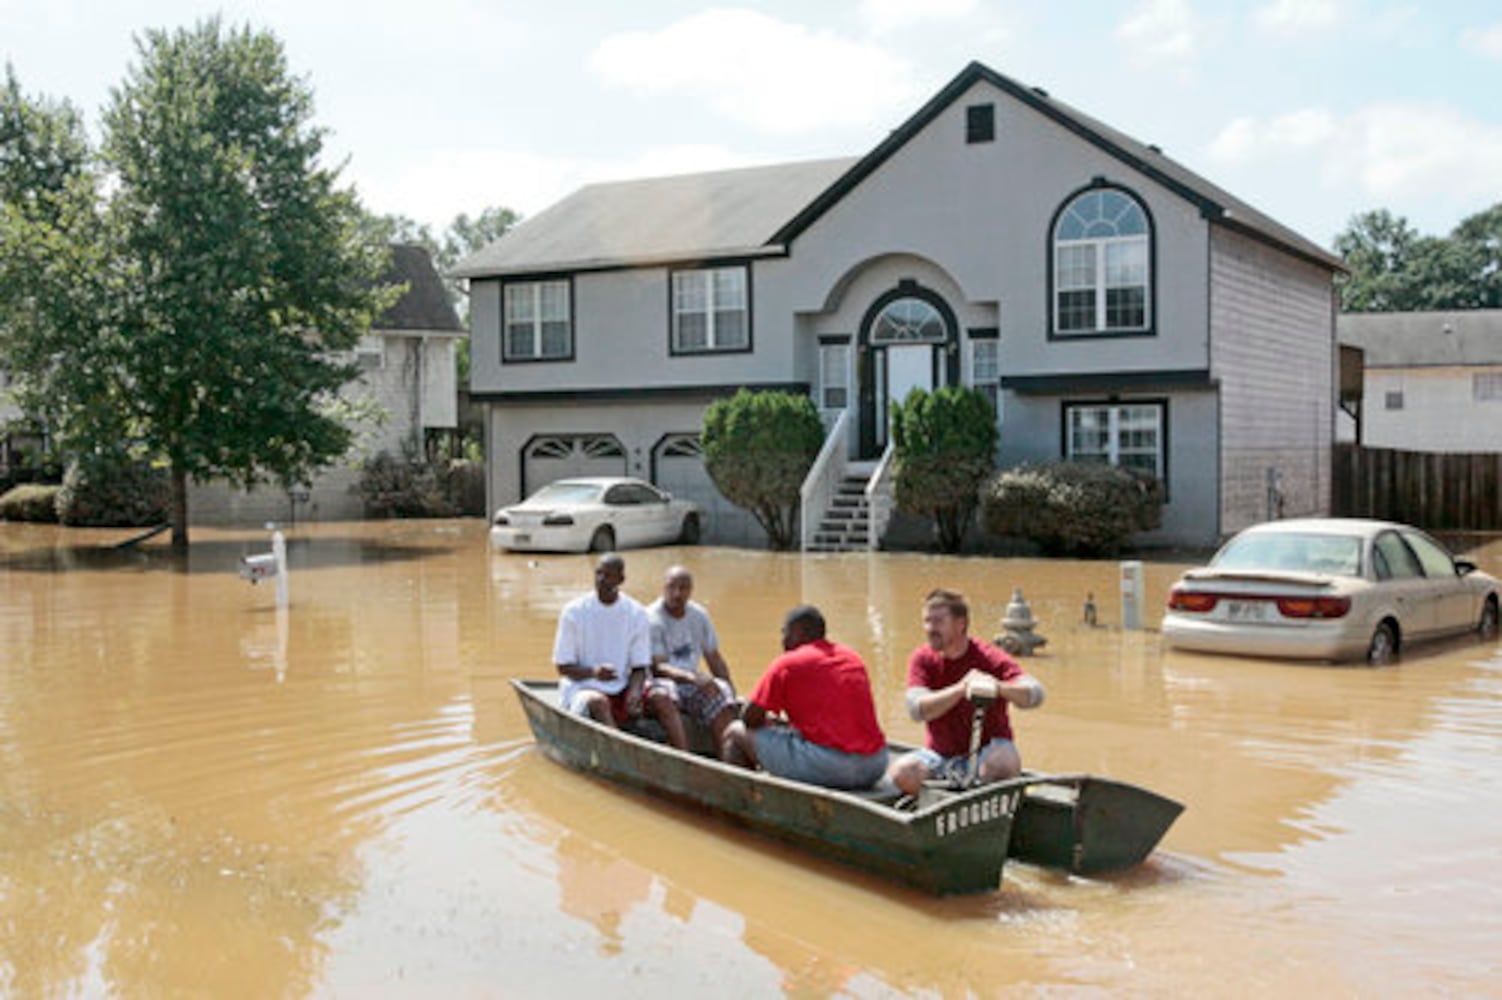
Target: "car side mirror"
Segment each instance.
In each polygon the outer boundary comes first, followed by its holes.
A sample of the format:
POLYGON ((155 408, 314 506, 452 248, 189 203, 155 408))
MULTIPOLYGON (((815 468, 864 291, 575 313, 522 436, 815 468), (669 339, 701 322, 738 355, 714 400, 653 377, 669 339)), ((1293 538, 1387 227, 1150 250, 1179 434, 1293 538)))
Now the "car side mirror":
POLYGON ((1455 569, 1458 575, 1464 576, 1476 571, 1477 565, 1472 561, 1465 559, 1455 559, 1454 562, 1455 569))

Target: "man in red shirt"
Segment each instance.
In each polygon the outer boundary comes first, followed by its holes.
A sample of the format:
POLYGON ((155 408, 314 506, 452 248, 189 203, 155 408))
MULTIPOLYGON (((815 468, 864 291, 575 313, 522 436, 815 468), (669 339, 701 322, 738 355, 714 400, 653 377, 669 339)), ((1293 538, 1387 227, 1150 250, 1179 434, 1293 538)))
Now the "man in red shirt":
POLYGON ((968 605, 958 592, 940 589, 929 593, 922 611, 927 643, 914 651, 909 660, 906 700, 911 718, 926 723, 926 747, 903 756, 893 762, 888 776, 905 794, 916 795, 925 779, 934 776, 955 779, 967 774, 975 706, 971 699, 971 691, 994 698, 984 716, 980 741, 979 780, 983 783, 1017 776, 1021 770, 1021 759, 1013 740, 1008 711, 1008 703, 1024 709, 1038 707, 1045 697, 1041 683, 1023 671, 1013 658, 991 644, 968 636, 968 605))
POLYGON ((817 608, 805 604, 787 613, 782 629, 783 654, 774 660, 750 695, 741 717, 726 730, 722 758, 745 767, 760 767, 775 775, 834 788, 848 789, 869 787, 884 775, 888 757, 884 735, 877 720, 869 677, 863 663, 852 650, 827 640, 825 620, 817 608), (788 724, 773 724, 769 716, 781 712, 788 724))

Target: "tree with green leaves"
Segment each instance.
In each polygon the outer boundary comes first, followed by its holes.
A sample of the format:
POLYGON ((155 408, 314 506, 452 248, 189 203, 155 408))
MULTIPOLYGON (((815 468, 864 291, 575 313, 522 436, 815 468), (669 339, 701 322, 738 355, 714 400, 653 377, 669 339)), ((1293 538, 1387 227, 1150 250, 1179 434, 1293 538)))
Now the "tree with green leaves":
POLYGON ((950 553, 959 551, 979 501, 979 489, 994 468, 998 434, 995 410, 987 397, 977 389, 948 386, 932 392, 914 388, 903 401, 892 405, 892 434, 894 450, 894 499, 899 510, 933 518, 941 550, 950 553))
POLYGON ((1336 237, 1334 247, 1352 271, 1341 287, 1342 310, 1349 312, 1367 312, 1491 308, 1502 307, 1502 204, 1465 220, 1447 237, 1423 236, 1404 219, 1382 209, 1355 216, 1346 230, 1336 237))
POLYGON ((269 33, 223 27, 216 17, 187 30, 147 32, 137 40, 138 59, 105 108, 101 160, 112 182, 87 210, 98 216, 99 226, 22 227, 3 245, 5 277, 20 276, 22 307, 62 296, 43 323, 24 315, 14 354, 34 400, 48 400, 60 420, 52 429, 70 451, 93 452, 129 446, 170 469, 174 543, 187 545, 187 481, 223 478, 238 486, 301 481, 345 454, 353 434, 339 410, 338 390, 359 374, 347 353, 397 291, 378 286, 386 251, 361 237, 361 211, 353 192, 339 186, 339 170, 322 164, 324 130, 312 124, 312 94, 304 81, 290 74, 281 43, 269 33))
POLYGON ((706 469, 721 494, 732 503, 751 512, 768 536, 770 546, 778 551, 794 548, 801 486, 822 445, 824 430, 812 400, 808 395, 773 391, 754 392, 743 387, 733 397, 713 402, 705 412, 702 441, 706 469))

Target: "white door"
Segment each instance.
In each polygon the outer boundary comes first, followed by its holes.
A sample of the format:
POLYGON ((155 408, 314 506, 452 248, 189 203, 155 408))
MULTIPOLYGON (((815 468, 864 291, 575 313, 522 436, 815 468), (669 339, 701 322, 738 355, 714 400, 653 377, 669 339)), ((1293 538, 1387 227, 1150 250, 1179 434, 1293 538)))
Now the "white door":
POLYGON ((913 388, 933 391, 934 346, 926 343, 907 346, 889 346, 885 351, 885 377, 884 394, 878 401, 877 429, 879 446, 885 446, 890 418, 890 404, 900 404, 913 388))

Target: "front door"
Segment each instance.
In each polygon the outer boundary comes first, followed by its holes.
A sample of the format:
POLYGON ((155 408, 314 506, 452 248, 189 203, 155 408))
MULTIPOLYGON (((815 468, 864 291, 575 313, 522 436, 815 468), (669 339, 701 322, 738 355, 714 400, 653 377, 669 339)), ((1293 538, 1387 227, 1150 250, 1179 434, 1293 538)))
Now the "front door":
POLYGON ((860 458, 877 458, 888 444, 891 403, 901 403, 912 389, 932 390, 959 382, 957 328, 952 312, 939 296, 913 285, 904 286, 878 300, 871 309, 861 331, 858 364, 860 387, 860 458))

